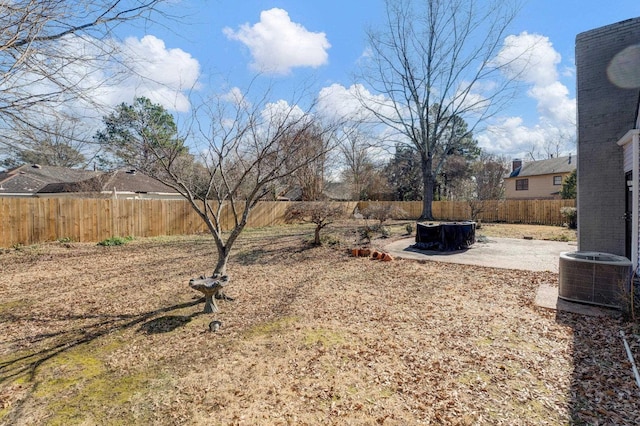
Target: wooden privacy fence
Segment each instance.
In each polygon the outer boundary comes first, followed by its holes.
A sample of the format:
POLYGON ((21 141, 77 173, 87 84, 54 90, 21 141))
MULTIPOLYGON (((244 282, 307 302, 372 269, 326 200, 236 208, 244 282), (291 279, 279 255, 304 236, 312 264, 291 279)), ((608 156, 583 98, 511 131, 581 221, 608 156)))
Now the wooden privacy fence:
MULTIPOLYGON (((143 237, 167 235, 184 235, 208 232, 204 223, 186 200, 129 200, 58 198, 22 198, 0 197, 0 247, 10 247, 17 244, 25 245, 68 238, 80 242, 96 242, 115 236, 132 236, 143 237)), ((575 207, 575 200, 537 200, 515 201, 485 201, 479 219, 486 222, 501 222, 561 225, 564 221, 560 214, 560 207, 575 207)), ((249 216, 248 227, 262 227, 283 224, 285 210, 291 202, 266 201, 258 203, 249 216)), ((467 202, 434 202, 432 208, 435 220, 469 220, 471 212, 467 202)), ((422 210, 422 202, 383 202, 394 204, 406 211, 409 219, 418 219, 422 210)), ((352 214, 357 206, 360 212, 372 203, 366 202, 341 202, 346 213, 352 214)), ((223 216, 223 226, 228 229, 234 223, 230 209, 225 209, 223 216)))
MULTIPOLYGON (((476 218, 484 222, 499 222, 562 226, 566 221, 561 214, 561 207, 575 207, 575 200, 490 200, 488 201, 476 202, 480 212, 476 218)), ((471 207, 468 201, 437 201, 432 203, 432 213, 435 220, 443 220, 458 221, 471 219, 471 207)), ((371 204, 392 204, 401 208, 408 213, 408 218, 415 219, 419 218, 422 212, 422 201, 412 201, 410 202, 360 202, 357 207, 364 209, 371 204)))

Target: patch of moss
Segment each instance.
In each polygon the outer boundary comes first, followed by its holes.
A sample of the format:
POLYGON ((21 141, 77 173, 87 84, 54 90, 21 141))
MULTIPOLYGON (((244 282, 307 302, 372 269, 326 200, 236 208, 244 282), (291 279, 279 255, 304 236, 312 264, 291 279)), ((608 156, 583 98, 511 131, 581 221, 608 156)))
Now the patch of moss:
POLYGON ((126 375, 108 369, 102 357, 117 349, 125 343, 120 338, 107 342, 95 342, 91 344, 73 348, 51 358, 39 367, 33 396, 41 400, 50 416, 46 422, 51 425, 86 424, 130 424, 134 421, 127 412, 122 413, 122 407, 136 395, 146 389, 147 382, 153 379, 153 375, 145 371, 126 375))
POLYGON ((467 385, 486 385, 490 384, 491 378, 487 373, 476 371, 470 371, 464 373, 457 377, 457 381, 462 384, 467 385))
POLYGON ((305 345, 312 346, 317 344, 321 344, 325 347, 331 347, 343 344, 345 341, 343 334, 332 330, 326 329, 312 329, 306 331, 304 336, 303 341, 305 345))
POLYGON ((47 363, 42 372, 43 380, 38 383, 34 395, 37 397, 47 397, 53 394, 62 393, 75 386, 82 386, 85 382, 94 378, 104 373, 105 369, 103 363, 96 358, 81 350, 74 350, 69 352, 60 354, 52 358, 47 363))
POLYGON ((393 389, 389 387, 386 387, 382 389, 379 394, 378 397, 383 398, 389 398, 395 395, 396 393, 397 392, 393 389))
POLYGON ((135 419, 128 418, 126 414, 120 413, 116 416, 112 415, 114 410, 119 410, 137 394, 145 389, 148 379, 145 373, 138 373, 134 375, 119 377, 113 377, 113 375, 101 374, 88 380, 86 384, 67 398, 55 400, 48 405, 48 410, 54 413, 53 417, 48 420, 50 425, 67 425, 71 423, 87 423, 121 425, 131 424, 135 419))
POLYGON ((494 339, 489 337, 486 337, 475 340, 475 344, 478 346, 487 346, 493 344, 494 340, 494 339))
POLYGON ((12 312, 19 308, 30 305, 30 302, 26 299, 16 299, 18 300, 4 301, 0 304, 0 315, 12 312))
POLYGON ((297 317, 282 317, 269 322, 260 323, 250 328, 244 333, 245 337, 255 337, 270 336, 274 334, 282 331, 299 320, 297 317))

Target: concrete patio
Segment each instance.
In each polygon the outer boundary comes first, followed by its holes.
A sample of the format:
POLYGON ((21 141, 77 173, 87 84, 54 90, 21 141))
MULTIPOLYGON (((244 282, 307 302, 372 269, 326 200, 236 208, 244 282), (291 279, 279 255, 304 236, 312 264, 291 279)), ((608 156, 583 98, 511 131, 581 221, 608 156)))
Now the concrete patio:
MULTIPOLYGON (((423 251, 410 247, 416 242, 414 237, 390 242, 382 248, 397 258, 434 261, 461 264, 530 271, 547 271, 558 273, 560 252, 577 251, 577 243, 522 239, 496 238, 483 238, 467 249, 453 252, 423 251)), ((540 285, 535 298, 535 304, 540 307, 553 310, 558 310, 592 316, 619 315, 620 311, 586 304, 568 301, 558 298, 557 281, 553 283, 544 283, 540 285)))

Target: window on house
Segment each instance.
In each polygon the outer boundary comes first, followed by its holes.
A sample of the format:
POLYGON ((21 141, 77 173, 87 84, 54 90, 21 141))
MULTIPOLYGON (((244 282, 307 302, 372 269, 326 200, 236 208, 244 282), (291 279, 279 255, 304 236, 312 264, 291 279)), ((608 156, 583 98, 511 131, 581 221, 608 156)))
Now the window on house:
POLYGON ((553 176, 553 185, 562 185, 562 176, 553 176))
POLYGON ((516 182, 516 189, 517 191, 524 190, 528 190, 528 179, 517 179, 516 182))

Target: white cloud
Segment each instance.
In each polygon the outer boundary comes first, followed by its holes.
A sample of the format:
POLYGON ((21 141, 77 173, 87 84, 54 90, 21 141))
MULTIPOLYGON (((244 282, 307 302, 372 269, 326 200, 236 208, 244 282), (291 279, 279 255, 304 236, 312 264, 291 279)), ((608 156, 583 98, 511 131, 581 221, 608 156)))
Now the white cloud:
POLYGON ((267 103, 261 113, 266 125, 267 129, 272 128, 277 128, 285 123, 294 123, 298 122, 304 118, 306 114, 298 105, 290 105, 286 100, 279 100, 275 102, 267 103))
MULTIPOLYGON (((102 64, 103 69, 93 71, 93 79, 99 88, 95 90, 95 98, 110 107, 122 102, 131 102, 134 97, 145 96, 155 103, 160 104, 169 111, 186 112, 190 107, 188 92, 199 88, 198 80, 200 73, 200 63, 188 53, 178 48, 167 48, 164 41, 152 35, 147 35, 140 39, 132 37, 126 39, 122 42, 110 42, 117 51, 117 60, 110 61, 105 64, 95 63, 96 68, 102 64)), ((87 63, 85 72, 91 66, 87 63)))
POLYGON ((113 110, 114 106, 123 102, 130 103, 138 96, 145 96, 162 105, 170 112, 188 111, 190 107, 187 91, 198 88, 199 62, 180 49, 167 49, 163 41, 153 36, 147 36, 140 40, 131 38, 122 42, 115 40, 101 40, 73 35, 69 35, 48 46, 48 52, 34 54, 33 63, 46 64, 46 67, 21 66, 16 68, 0 82, 0 90, 16 98, 41 97, 48 101, 35 104, 22 111, 34 121, 45 122, 59 120, 66 115, 80 117, 82 130, 91 133, 102 124, 102 117, 113 110), (73 91, 66 90, 60 91, 60 87, 72 87, 73 91), (50 70, 55 70, 55 74, 47 77, 50 70))
POLYGON ((322 115, 330 118, 344 120, 351 120, 361 122, 370 122, 373 118, 373 114, 370 110, 376 110, 388 117, 393 117, 395 113, 392 102, 383 94, 375 95, 370 92, 361 84, 354 84, 347 88, 339 84, 333 84, 320 90, 318 109, 322 115), (367 109, 363 104, 367 104, 367 109))
POLYGON ((233 87, 226 93, 222 95, 222 100, 232 103, 233 105, 238 106, 245 108, 250 108, 251 103, 241 89, 237 87, 233 87))
POLYGON ((506 36, 503 47, 494 61, 503 67, 508 76, 519 80, 538 85, 544 85, 552 83, 557 80, 558 76, 557 66, 561 61, 561 56, 554 48, 548 37, 536 34, 530 34, 526 32, 520 33, 522 34, 506 36))
POLYGON ((148 35, 140 39, 131 37, 126 39, 123 44, 126 59, 131 60, 130 65, 133 72, 128 82, 135 86, 137 95, 143 95, 149 97, 152 101, 157 102, 169 109, 179 111, 186 111, 189 107, 189 102, 185 92, 198 88, 198 80, 200 73, 200 66, 197 60, 188 53, 178 48, 166 48, 164 41, 152 35, 148 35))
POLYGON ((366 113, 358 98, 356 86, 351 86, 349 89, 337 83, 321 89, 319 96, 318 109, 322 116, 328 117, 334 119, 346 118, 354 120, 366 113))
POLYGON ((257 71, 285 75, 290 73, 292 68, 299 67, 309 67, 316 68, 326 64, 329 60, 327 51, 331 46, 323 32, 310 32, 300 24, 292 22, 286 10, 275 8, 261 12, 259 22, 251 26, 247 24, 241 25, 237 32, 227 27, 222 31, 230 40, 238 40, 248 47, 253 58, 252 67, 257 71))
MULTIPOLYGON (((526 95, 535 102, 537 114, 537 123, 528 127, 520 117, 500 117, 488 126, 485 132, 479 135, 478 139, 482 147, 490 151, 514 156, 522 156, 529 153, 536 153, 541 156, 556 151, 558 146, 561 155, 574 150, 576 106, 576 100, 570 97, 568 88, 560 81, 560 73, 558 69, 561 63, 561 56, 554 48, 549 38, 541 35, 524 32, 518 35, 511 35, 506 38, 503 48, 495 60, 496 64, 501 66, 507 77, 514 79, 527 87, 526 95)), ((561 74, 565 75, 568 69, 564 67, 561 74)))
MULTIPOLYGON (((152 35, 147 35, 141 39, 128 38, 122 42, 110 40, 104 42, 72 36, 66 38, 60 42, 60 48, 79 58, 79 60, 66 64, 61 72, 67 82, 83 91, 85 98, 90 99, 99 106, 111 107, 123 102, 131 103, 135 97, 144 96, 172 111, 184 112, 188 110, 190 105, 187 95, 188 91, 198 88, 198 78, 200 74, 199 62, 189 54, 180 49, 168 49, 162 40, 152 35), (112 52, 107 57, 104 52, 112 52)), ((64 106, 70 110, 94 108, 77 100, 76 104, 68 103, 64 106)))

